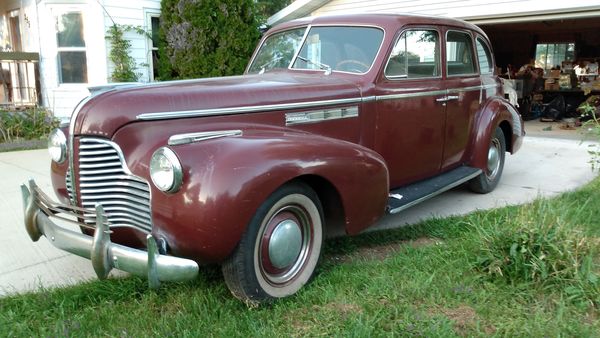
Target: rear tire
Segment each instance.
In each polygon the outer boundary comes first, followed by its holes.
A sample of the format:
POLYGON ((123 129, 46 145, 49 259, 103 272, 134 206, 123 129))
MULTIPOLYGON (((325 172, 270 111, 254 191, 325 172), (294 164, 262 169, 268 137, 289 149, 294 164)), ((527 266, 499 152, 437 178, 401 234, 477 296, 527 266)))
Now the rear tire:
POLYGON ((488 150, 487 165, 484 171, 480 175, 469 181, 469 188, 473 191, 481 194, 488 193, 494 190, 500 180, 503 170, 505 160, 506 148, 506 144, 504 134, 500 127, 496 127, 495 131, 491 138, 488 150))
POLYGON ((222 271, 227 285, 234 296, 249 304, 256 305, 262 302, 293 295, 312 277, 320 257, 323 238, 323 214, 321 204, 316 193, 307 185, 299 183, 291 183, 283 186, 276 191, 260 206, 250 222, 240 242, 232 254, 222 265, 222 271))

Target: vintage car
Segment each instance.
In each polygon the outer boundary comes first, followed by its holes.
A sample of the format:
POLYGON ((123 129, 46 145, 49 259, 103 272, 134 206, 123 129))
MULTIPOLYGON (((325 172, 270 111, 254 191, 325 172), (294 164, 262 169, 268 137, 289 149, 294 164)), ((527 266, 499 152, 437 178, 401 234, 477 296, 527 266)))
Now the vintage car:
POLYGON ((201 265, 220 264, 226 283, 235 296, 247 302, 260 302, 293 295, 310 279, 318 263, 325 234, 337 228, 352 236, 375 223, 384 213, 396 213, 430 197, 466 182, 477 194, 493 191, 501 177, 506 153, 519 150, 524 134, 521 117, 503 96, 500 81, 494 74, 494 59, 486 33, 474 25, 452 19, 402 15, 343 15, 300 19, 280 25, 266 32, 242 76, 98 88, 76 107, 68 125, 54 131, 49 142, 52 184, 60 202, 54 202, 31 181, 22 187, 26 229, 34 242, 44 235, 56 247, 90 259, 99 278, 105 278, 112 268, 147 277, 152 288, 163 282, 195 279, 201 265), (57 219, 76 223, 81 231, 70 229, 57 219))

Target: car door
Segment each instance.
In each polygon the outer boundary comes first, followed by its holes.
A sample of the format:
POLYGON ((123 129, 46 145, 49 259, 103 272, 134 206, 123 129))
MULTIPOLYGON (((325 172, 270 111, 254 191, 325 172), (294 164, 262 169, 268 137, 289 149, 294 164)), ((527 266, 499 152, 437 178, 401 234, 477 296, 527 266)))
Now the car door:
POLYGON ((476 65, 473 38, 469 31, 450 28, 445 31, 445 85, 448 93, 444 101, 446 107, 445 140, 442 165, 442 171, 459 165, 465 161, 465 153, 474 123, 475 115, 483 99, 481 80, 476 65))
POLYGON ((401 31, 389 56, 384 71, 376 85, 376 102, 377 118, 374 148, 386 159, 390 177, 390 187, 394 188, 416 180, 422 179, 439 173, 443 153, 445 116, 445 105, 437 100, 445 96, 445 86, 442 79, 440 39, 440 31, 433 27, 412 27, 401 31))

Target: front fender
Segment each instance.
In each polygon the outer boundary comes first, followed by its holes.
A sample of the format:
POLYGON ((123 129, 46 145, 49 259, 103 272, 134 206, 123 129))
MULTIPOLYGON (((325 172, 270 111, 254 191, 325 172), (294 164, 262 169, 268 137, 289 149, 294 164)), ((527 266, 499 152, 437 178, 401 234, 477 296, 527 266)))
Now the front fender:
POLYGON ((519 149, 522 143, 522 139, 525 134, 521 117, 515 108, 505 99, 498 97, 491 97, 479 112, 475 121, 475 126, 469 147, 468 155, 470 156, 467 162, 472 166, 484 170, 487 168, 487 158, 490 139, 497 127, 502 128, 506 139, 507 151, 514 153, 519 149))
MULTIPOLYGON (((356 233, 374 223, 383 213, 387 202, 388 184, 387 168, 382 158, 375 152, 356 144, 289 129, 265 127, 244 129, 241 136, 227 137, 180 145, 171 146, 181 161, 184 173, 183 185, 177 193, 167 194, 160 191, 151 184, 153 232, 158 238, 165 238, 174 254, 192 258, 205 263, 219 262, 228 256, 238 243, 247 225, 259 206, 280 186, 296 178, 306 175, 318 176, 330 182, 338 192, 345 217, 345 224, 347 233, 356 233)), ((123 128, 115 138, 130 144, 132 139, 137 139, 145 150, 134 149, 124 150, 127 162, 134 174, 144 177, 150 182, 148 167, 150 157, 154 150, 166 144, 169 135, 153 126, 154 134, 146 128, 149 123, 138 123, 123 128), (151 142, 147 135, 153 135, 151 142)))

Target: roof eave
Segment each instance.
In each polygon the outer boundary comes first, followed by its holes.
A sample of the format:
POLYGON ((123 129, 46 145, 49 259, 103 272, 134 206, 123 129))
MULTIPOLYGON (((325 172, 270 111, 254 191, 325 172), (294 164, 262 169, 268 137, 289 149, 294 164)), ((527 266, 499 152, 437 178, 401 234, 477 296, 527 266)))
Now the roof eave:
POLYGON ((307 16, 330 1, 328 0, 296 0, 289 5, 273 15, 267 19, 267 25, 272 26, 280 23, 307 16))

